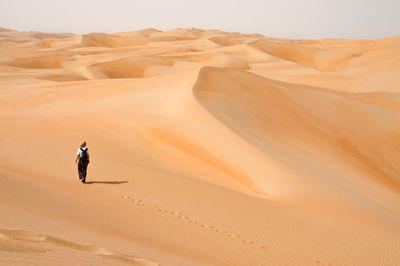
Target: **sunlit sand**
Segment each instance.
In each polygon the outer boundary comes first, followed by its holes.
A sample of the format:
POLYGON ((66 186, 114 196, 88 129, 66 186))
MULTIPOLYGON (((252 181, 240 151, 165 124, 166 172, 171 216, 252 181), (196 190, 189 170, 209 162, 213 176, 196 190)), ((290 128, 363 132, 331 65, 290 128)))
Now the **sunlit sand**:
POLYGON ((117 265, 400 265, 400 37, 372 40, 350 40, 338 39, 304 40, 271 39, 258 34, 245 34, 208 30, 178 28, 164 32, 154 29, 110 34, 98 33, 83 35, 22 32, 0 29, 0 264, 71 265, 80 263, 117 265), (91 156, 86 184, 80 184, 74 161, 79 142, 87 140, 91 156))

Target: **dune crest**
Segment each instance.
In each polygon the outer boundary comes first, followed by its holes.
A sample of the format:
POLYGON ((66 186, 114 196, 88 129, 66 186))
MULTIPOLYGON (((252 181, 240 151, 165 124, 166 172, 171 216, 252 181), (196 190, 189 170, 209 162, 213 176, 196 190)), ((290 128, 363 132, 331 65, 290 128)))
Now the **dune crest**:
MULTIPOLYGON (((330 91, 305 86, 289 84, 266 79, 259 76, 235 69, 203 68, 200 72, 199 78, 194 88, 194 93, 199 102, 224 123, 250 142, 268 152, 274 152, 278 145, 284 145, 287 155, 296 153, 296 157, 306 157, 310 158, 309 154, 303 155, 305 149, 309 151, 316 151, 325 145, 323 151, 327 157, 329 153, 337 157, 336 162, 344 155, 349 159, 347 163, 355 163, 354 168, 360 168, 367 172, 367 176, 377 179, 386 184, 395 191, 400 191, 400 181, 398 177, 400 161, 395 161, 400 155, 400 151, 394 138, 397 131, 391 128, 400 129, 400 121, 397 110, 389 110, 385 107, 391 102, 383 100, 378 103, 374 101, 376 93, 350 93, 330 91), (353 127, 353 123, 359 119, 363 121, 362 127, 359 120, 358 127, 353 127), (318 108, 304 104, 309 102, 318 103, 318 108), (360 126, 370 134, 365 135, 359 130, 360 126), (301 149, 295 151, 297 144, 301 140, 301 149), (388 143, 381 143, 379 139, 387 139, 388 143), (340 113, 346 113, 346 120, 340 113)), ((400 95, 387 93, 386 98, 400 103, 400 95)), ((312 159, 309 166, 316 165, 316 161, 312 159)))

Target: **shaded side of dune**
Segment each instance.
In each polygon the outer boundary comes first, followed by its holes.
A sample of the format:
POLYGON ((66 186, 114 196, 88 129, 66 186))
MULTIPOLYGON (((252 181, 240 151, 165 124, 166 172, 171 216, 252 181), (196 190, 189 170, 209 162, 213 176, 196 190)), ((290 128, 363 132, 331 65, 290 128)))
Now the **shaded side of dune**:
POLYGON ((375 94, 363 93, 359 94, 327 91, 316 88, 279 82, 240 70, 223 68, 212 68, 208 67, 202 69, 193 91, 196 98, 207 110, 227 126, 244 138, 266 152, 278 157, 290 164, 300 159, 311 167, 320 167, 328 172, 333 171, 312 158, 320 156, 327 157, 333 160, 332 164, 346 165, 383 184, 394 191, 400 191, 400 144, 399 140, 400 124, 400 118, 396 110, 389 108, 394 100, 399 101, 400 97, 395 94, 375 94))

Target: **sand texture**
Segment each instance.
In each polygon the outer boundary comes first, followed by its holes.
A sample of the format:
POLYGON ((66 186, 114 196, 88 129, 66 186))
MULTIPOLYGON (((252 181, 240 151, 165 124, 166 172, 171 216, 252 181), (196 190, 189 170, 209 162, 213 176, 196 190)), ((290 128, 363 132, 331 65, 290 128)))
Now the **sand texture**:
POLYGON ((346 40, 342 39, 298 40, 275 39, 256 34, 245 34, 208 30, 178 28, 164 32, 154 29, 110 34, 94 33, 84 35, 25 32, 0 29, 0 265, 183 265, 278 265, 400 265, 400 37, 372 40, 346 40), (87 140, 91 158, 86 185, 80 183, 74 161, 79 142, 87 140))

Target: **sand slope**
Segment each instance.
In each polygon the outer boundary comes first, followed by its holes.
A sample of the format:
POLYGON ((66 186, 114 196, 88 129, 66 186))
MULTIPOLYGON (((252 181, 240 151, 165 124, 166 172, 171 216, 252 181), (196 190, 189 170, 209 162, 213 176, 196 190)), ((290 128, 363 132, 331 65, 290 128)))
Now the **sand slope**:
POLYGON ((108 265, 124 265, 129 264, 147 266, 155 266, 160 264, 144 259, 140 259, 125 255, 117 255, 103 248, 97 248, 85 243, 70 242, 65 240, 28 231, 17 229, 0 229, 0 252, 4 260, 2 262, 3 265, 25 265, 29 264, 44 265, 54 265, 66 263, 87 264, 100 264, 105 263, 108 265))
POLYGON ((165 33, 154 29, 114 34, 95 33, 83 35, 23 33, 4 29, 0 33, 0 264, 21 265, 33 264, 68 265, 72 264, 137 265, 399 265, 400 257, 397 250, 400 245, 400 95, 400 37, 377 40, 295 40, 273 39, 255 34, 227 33, 223 31, 179 28, 165 33), (77 146, 83 138, 87 141, 92 156, 87 185, 79 184, 74 162, 77 146))

